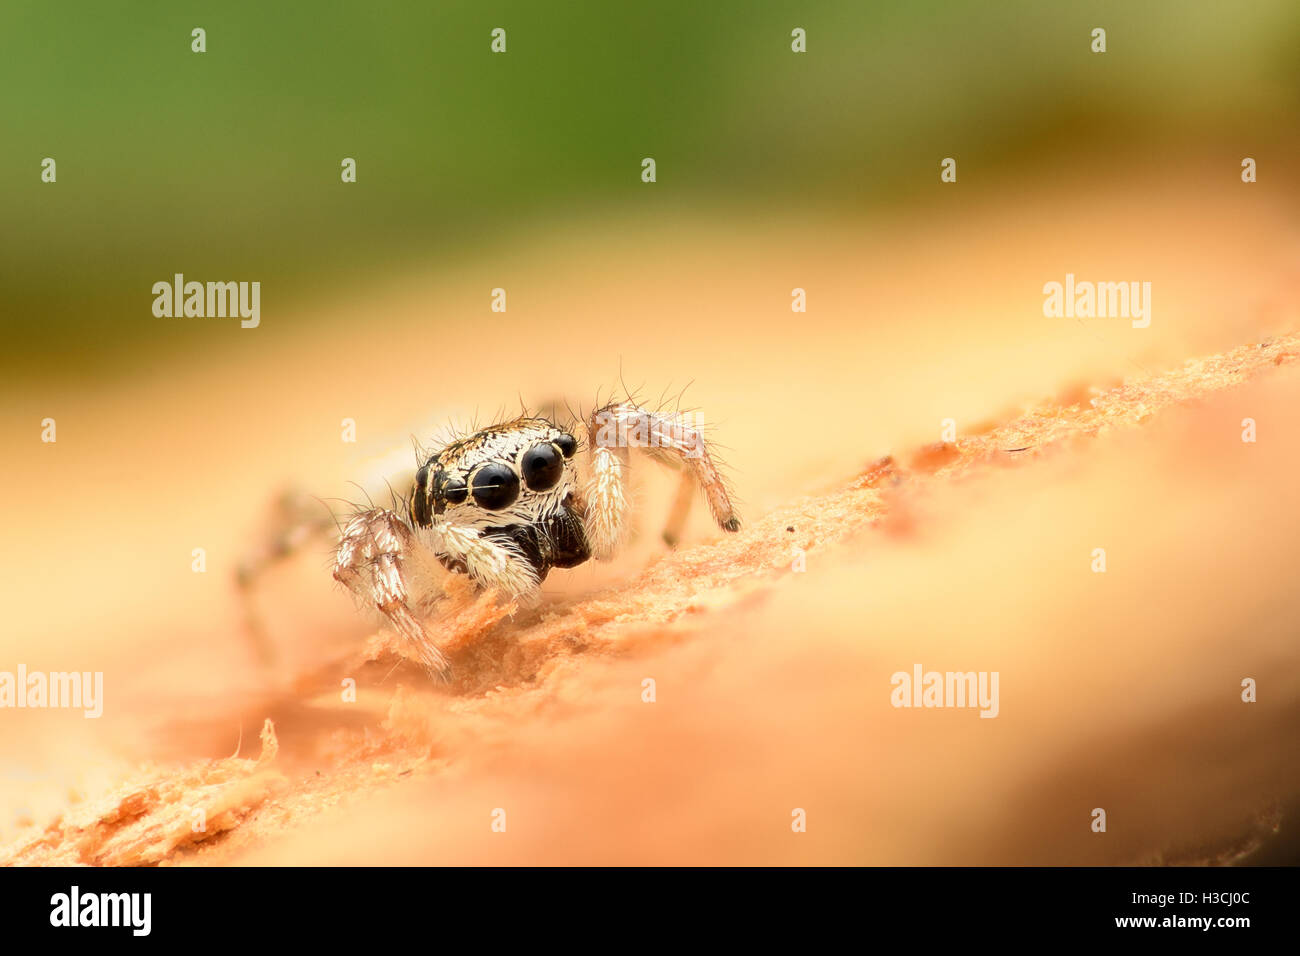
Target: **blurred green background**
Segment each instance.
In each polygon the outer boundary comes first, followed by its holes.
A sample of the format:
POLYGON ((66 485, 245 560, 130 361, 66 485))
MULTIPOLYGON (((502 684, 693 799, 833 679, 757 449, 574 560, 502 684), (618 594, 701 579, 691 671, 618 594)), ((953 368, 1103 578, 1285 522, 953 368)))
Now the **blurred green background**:
MULTIPOLYGON (((962 173, 1013 184, 1030 166, 1085 159, 1099 173, 1222 142, 1235 167, 1243 138, 1259 151, 1293 142, 1300 112, 1300 5, 1293 0, 1050 3, 854 2, 458 3, 52 2, 7 1, 0 8, 0 286, 6 381, 35 376, 130 378, 181 349, 213 347, 206 323, 165 323, 153 318, 151 285, 179 271, 196 280, 260 280, 264 326, 272 309, 412 269, 452 269, 522 235, 540 237, 565 223, 629 222, 681 213, 744 219, 810 208, 824 216, 859 215, 932 187, 941 156, 959 155, 962 173), (1089 31, 1099 25, 1109 32, 1104 58, 1089 51, 1089 31), (640 160, 658 160, 657 188, 640 184, 640 160), (40 182, 40 162, 47 155, 58 161, 58 184, 40 182), (358 160, 358 184, 340 183, 342 157, 358 160), (790 53, 790 30, 806 29, 809 53, 790 53), (489 52, 493 27, 507 29, 508 53, 489 52), (207 53, 190 52, 190 30, 207 30, 207 53)), ((310 324, 309 310, 275 319, 310 324)))

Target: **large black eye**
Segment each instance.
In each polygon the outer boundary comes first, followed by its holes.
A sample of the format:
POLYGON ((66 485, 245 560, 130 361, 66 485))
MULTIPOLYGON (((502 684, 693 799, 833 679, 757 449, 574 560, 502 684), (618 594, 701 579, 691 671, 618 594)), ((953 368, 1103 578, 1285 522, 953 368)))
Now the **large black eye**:
POLYGON ((560 453, 554 445, 547 443, 538 445, 528 450, 522 457, 521 466, 524 480, 529 490, 539 492, 551 489, 559 482, 563 472, 563 463, 560 453))
POLYGON ((435 472, 433 486, 436 513, 441 514, 446 504, 462 504, 468 496, 468 489, 464 481, 458 477, 449 475, 440 466, 435 472))
POLYGON ((498 510, 508 507, 519 497, 519 476, 509 467, 503 464, 491 463, 479 469, 471 479, 471 490, 476 503, 481 507, 488 510, 498 510))
POLYGON ((572 458, 577 449, 577 440, 570 434, 564 433, 557 438, 554 443, 558 446, 566 459, 572 458))

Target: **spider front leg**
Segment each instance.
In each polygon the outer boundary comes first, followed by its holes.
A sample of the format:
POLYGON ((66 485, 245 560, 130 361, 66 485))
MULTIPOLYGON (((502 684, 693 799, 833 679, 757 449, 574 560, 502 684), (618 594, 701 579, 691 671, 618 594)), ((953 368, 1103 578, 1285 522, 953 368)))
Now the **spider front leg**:
POLYGON ((606 560, 612 557, 622 539, 628 505, 624 475, 628 457, 626 448, 599 446, 593 437, 589 441, 591 474, 585 489, 585 510, 584 523, 590 549, 593 556, 599 560, 606 560))
MULTIPOLYGON (((631 403, 613 403, 595 411, 588 424, 591 476, 586 489, 586 524, 593 555, 604 560, 611 555, 622 538, 628 504, 625 488, 628 448, 640 448, 663 463, 684 469, 703 490, 714 520, 723 531, 738 532, 741 525, 732 502, 730 492, 701 431, 680 414, 649 411, 631 403)), ((680 516, 670 521, 670 528, 681 521, 680 516)))
POLYGON ((434 558, 422 547, 409 527, 392 510, 374 509, 356 514, 345 526, 337 551, 333 576, 359 598, 373 604, 411 644, 419 658, 434 677, 446 679, 449 672, 448 660, 429 637, 411 605, 411 589, 408 582, 408 566, 428 562, 434 558))

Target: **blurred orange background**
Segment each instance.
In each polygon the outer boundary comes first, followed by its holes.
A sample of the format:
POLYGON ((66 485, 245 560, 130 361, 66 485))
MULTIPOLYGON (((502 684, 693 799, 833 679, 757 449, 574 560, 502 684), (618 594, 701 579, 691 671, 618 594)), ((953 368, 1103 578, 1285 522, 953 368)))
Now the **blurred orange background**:
MULTIPOLYGON (((638 75, 706 79, 683 132, 676 98, 652 99, 639 122, 673 144, 653 185, 638 182, 639 158, 656 150, 614 91, 582 115, 611 117, 609 135, 519 126, 525 86, 552 88, 551 116, 568 115, 561 92, 621 75, 613 64, 537 62, 521 29, 508 79, 475 72, 467 96, 509 109, 514 144, 487 135, 494 114, 443 113, 441 133, 466 136, 464 164, 414 185, 419 170, 381 166, 384 185, 343 211, 309 187, 269 202, 298 156, 267 172, 226 218, 191 142, 166 186, 146 170, 87 186, 77 166, 156 161, 149 136, 107 148, 81 124, 26 117, 32 157, 63 141, 59 210, 43 208, 30 156, 8 201, 33 231, 9 236, 3 487, 9 543, 0 553, 10 618, 0 633, 0 669, 104 671, 106 712, 8 711, 0 714, 0 845, 13 846, 104 793, 249 748, 265 717, 276 719, 285 789, 212 844, 181 847, 176 863, 1130 863, 1229 857, 1296 797, 1297 662, 1297 374, 1293 365, 1027 468, 931 487, 906 502, 916 533, 865 531, 810 555, 808 571, 725 585, 689 616, 629 623, 600 653, 561 656, 489 693, 432 689, 395 664, 350 671, 375 624, 330 582, 327 540, 269 573, 254 596, 277 655, 268 666, 248 638, 234 575, 282 489, 353 499, 377 457, 444 424, 560 399, 584 405, 624 384, 698 408, 713 425, 750 524, 821 505, 877 458, 939 440, 945 418, 965 437, 1051 396, 1085 395, 1296 329, 1295 93, 1277 37, 1294 36, 1294 10, 1265 3, 1213 45, 1221 11, 1167 4, 1118 15, 1106 61, 1087 58, 1088 18, 1065 24, 943 7, 880 25, 896 94, 868 87, 850 44, 815 55, 845 11, 811 34, 809 75, 786 74, 751 101, 742 79, 767 71, 752 30, 716 76, 695 47, 638 75), (890 709, 888 675, 916 664, 1002 672, 1001 716, 890 709), (265 279, 262 324, 152 318, 148 285, 178 270, 198 279, 265 279), (1042 285, 1065 277, 1152 283, 1152 323, 1044 318, 1042 285), (174 208, 180 254, 130 212, 156 189, 206 198, 174 208), (1069 52, 1052 85, 1035 90, 1035 69, 1069 52), (1113 563, 1104 577, 1088 571, 1088 552, 1104 542, 1113 563), (1087 829, 1094 806, 1114 807, 1104 840, 1087 829), (510 808, 509 840, 486 826, 493 807, 510 808), (1242 676, 1261 678, 1260 704, 1238 702, 1242 676), (594 165, 547 184, 571 153, 594 165), (958 156, 958 183, 939 183, 939 160, 958 156), (340 703, 338 680, 355 675, 360 701, 340 703), (792 807, 809 809, 808 834, 790 834, 792 807), (1259 158, 1260 182, 1241 182, 1241 157, 1259 158), (1133 35, 1164 42, 1140 65, 1133 35), (1241 418, 1260 421, 1258 444, 1240 442, 1241 418), (645 675, 662 689, 653 708, 639 699, 645 675), (510 156, 471 180, 474 157, 510 156), (57 419, 58 442, 38 441, 44 417, 57 419), (792 289, 807 290, 808 313, 791 313, 792 289), (508 312, 489 311, 496 287, 508 290, 508 312), (342 419, 357 422, 357 443, 340 441, 342 419), (202 547, 208 571, 192 573, 191 550, 202 547), (529 186, 529 155, 547 160, 529 186)), ((669 562, 656 536, 673 484, 648 464, 637 468, 638 539, 617 562, 554 574, 540 615, 515 622, 520 636, 669 562)), ((238 70, 236 18, 213 46, 212 77, 175 74, 204 103, 221 102, 221 76, 238 70)), ((358 124, 303 95, 328 178, 352 145, 323 131, 358 124)), ((396 108, 370 126, 358 190, 415 116, 396 108)), ((774 58, 789 56, 787 14, 763 5, 774 58)), ((718 537, 697 506, 685 553, 718 537)), ((146 94, 110 85, 104 101, 124 112, 146 94)), ((260 102, 257 86, 229 92, 246 109, 260 102)), ((485 51, 489 23, 464 22, 485 51)), ((413 131, 416 152, 438 133, 413 131)))

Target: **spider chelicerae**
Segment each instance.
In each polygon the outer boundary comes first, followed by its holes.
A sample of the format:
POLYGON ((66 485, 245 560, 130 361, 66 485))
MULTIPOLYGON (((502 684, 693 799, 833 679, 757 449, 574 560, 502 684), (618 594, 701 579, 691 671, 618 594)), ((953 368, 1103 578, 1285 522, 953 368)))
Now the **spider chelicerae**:
POLYGON ((433 450, 422 460, 403 514, 394 509, 370 508, 357 512, 343 526, 332 575, 365 603, 374 605, 405 638, 430 672, 444 678, 450 673, 447 659, 426 631, 422 609, 441 594, 440 582, 449 574, 467 574, 479 587, 499 589, 511 598, 532 601, 550 570, 611 558, 624 538, 629 504, 626 486, 629 451, 636 448, 683 473, 683 480, 665 537, 671 542, 682 529, 694 484, 702 489, 714 520, 726 532, 741 529, 729 488, 699 427, 685 413, 648 410, 630 401, 603 405, 572 430, 543 417, 523 417, 487 427, 433 450))

